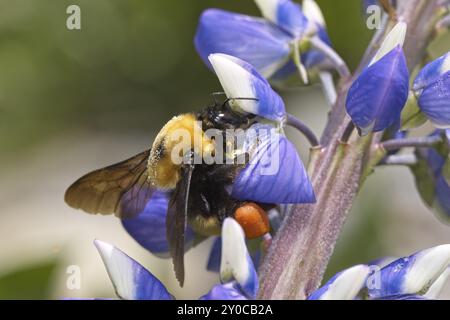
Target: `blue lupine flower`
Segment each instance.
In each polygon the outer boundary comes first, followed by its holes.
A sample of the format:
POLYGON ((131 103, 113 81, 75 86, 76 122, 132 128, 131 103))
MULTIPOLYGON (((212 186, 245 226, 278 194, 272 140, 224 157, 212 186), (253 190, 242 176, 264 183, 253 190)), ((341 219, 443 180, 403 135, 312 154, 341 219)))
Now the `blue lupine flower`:
POLYGON ((334 276, 322 287, 317 290, 308 297, 308 300, 353 300, 365 285, 368 276, 370 272, 369 266, 365 265, 358 265, 340 272, 334 276))
MULTIPOLYGON (((302 11, 301 6, 290 0, 255 0, 265 19, 258 18, 217 9, 208 9, 201 15, 194 41, 196 49, 204 62, 211 68, 211 64, 208 58, 210 54, 221 53, 237 57, 253 65, 264 77, 269 78, 276 73, 276 78, 280 79, 292 74, 299 67, 304 82, 308 82, 303 64, 297 65, 290 59, 299 43, 305 36, 313 36, 319 32, 319 37, 328 44, 330 43, 324 27, 323 18, 318 7, 313 0, 307 0, 304 5, 314 20, 309 20, 302 11)), ((309 57, 305 56, 310 67, 319 62, 323 61, 321 55, 316 52, 309 57)))
POLYGON ((215 71, 228 98, 253 98, 256 100, 244 100, 240 99, 231 101, 231 105, 245 112, 250 113, 272 120, 280 122, 284 120, 286 114, 284 102, 281 98, 271 87, 267 80, 260 75, 250 64, 238 58, 223 54, 210 54, 209 59, 215 71))
POLYGON ((127 300, 170 300, 174 298, 167 290, 163 284, 152 274, 137 262, 118 249, 107 243, 95 239, 95 244, 99 252, 107 270, 109 276, 113 284, 118 297, 127 300))
MULTIPOLYGON (((365 287, 369 299, 384 300, 414 300, 433 299, 437 297, 450 274, 450 244, 423 250, 405 258, 398 259, 381 268, 365 265, 358 265, 340 272, 331 278, 325 285, 314 292, 309 296, 308 300, 348 300, 364 298, 360 295, 365 287), (375 281, 370 281, 371 276, 375 281)), ((239 224, 232 218, 227 218, 224 222, 222 231, 225 246, 222 251, 221 276, 222 283, 216 285, 206 294, 200 297, 201 300, 234 300, 255 299, 258 288, 258 278, 252 262, 247 250, 243 231, 239 224)), ((102 241, 96 240, 95 245, 99 251, 113 285, 119 298, 137 300, 174 299, 162 283, 140 264, 115 247, 102 241)))
POLYGON ((235 199, 242 200, 249 200, 266 203, 311 203, 315 202, 315 198, 314 191, 305 169, 292 143, 284 136, 276 132, 275 128, 269 125, 259 124, 255 124, 247 130, 244 148, 250 155, 250 161, 234 180, 232 191, 232 195, 235 199))
POLYGON ((325 285, 314 292, 309 296, 308 300, 337 300, 346 299, 348 300, 366 298, 380 300, 413 300, 436 299, 450 275, 450 244, 447 244, 420 251, 408 257, 392 260, 392 258, 384 259, 378 259, 375 265, 358 265, 340 272, 331 278, 325 285), (364 292, 368 292, 368 297, 360 295, 364 292), (384 261, 390 261, 386 266, 384 261))
MULTIPOLYGON (((221 276, 223 283, 215 286, 206 294, 199 298, 203 300, 231 299, 235 300, 250 299, 255 299, 258 286, 258 279, 252 262, 247 250, 243 231, 239 224, 232 218, 226 218, 223 224, 223 231, 224 247, 222 251, 221 276)), ((150 272, 137 262, 115 247, 102 241, 96 240, 95 244, 101 256, 118 297, 122 299, 133 300, 165 300, 174 299, 163 284, 150 272)))
MULTIPOLYGON (((395 300, 408 300, 417 298, 421 300, 424 299, 437 299, 442 291, 450 276, 450 265, 431 285, 427 291, 421 296, 408 294, 404 295, 398 295, 395 300)), ((397 258, 389 257, 384 257, 370 263, 371 266, 376 265, 380 268, 384 268, 385 267, 393 262, 398 260, 397 258)))
POLYGON ((262 73, 265 77, 269 77, 278 69, 288 61, 291 50, 289 44, 292 39, 291 35, 266 20, 216 9, 208 9, 201 15, 199 25, 194 40, 196 49, 204 62, 211 67, 211 65, 208 59, 209 55, 215 53, 222 53, 231 55, 242 59, 249 62, 262 73))
POLYGON ((377 275, 378 279, 373 287, 368 287, 368 294, 371 299, 376 299, 401 295, 425 295, 430 288, 442 275, 448 268, 450 264, 450 245, 447 244, 420 251, 408 257, 396 260, 381 269, 377 275))
POLYGON ((363 135, 372 132, 381 131, 392 126, 399 127, 400 123, 400 114, 407 100, 409 87, 409 75, 402 47, 406 32, 406 23, 400 22, 393 28, 384 41, 380 49, 370 63, 352 85, 347 95, 346 108, 353 122, 358 128, 363 135))
POLYGON ((420 109, 437 128, 446 128, 450 127, 450 52, 449 52, 439 58, 428 64, 423 68, 415 79, 413 89, 418 99, 418 104, 420 109))
MULTIPOLYGON (((235 199, 246 201, 250 200, 265 203, 310 203, 315 202, 314 191, 305 169, 294 147, 285 136, 276 132, 275 128, 269 125, 256 124, 246 131, 244 152, 251 154, 250 161, 233 182, 232 195, 235 199)), ((231 105, 236 109, 273 120, 283 122, 286 116, 285 107, 281 97, 273 90, 268 82, 248 63, 237 58, 222 54, 212 54, 209 58, 228 98, 246 98, 246 100, 238 99, 231 101, 231 105), (248 100, 249 97, 256 100, 248 100)))

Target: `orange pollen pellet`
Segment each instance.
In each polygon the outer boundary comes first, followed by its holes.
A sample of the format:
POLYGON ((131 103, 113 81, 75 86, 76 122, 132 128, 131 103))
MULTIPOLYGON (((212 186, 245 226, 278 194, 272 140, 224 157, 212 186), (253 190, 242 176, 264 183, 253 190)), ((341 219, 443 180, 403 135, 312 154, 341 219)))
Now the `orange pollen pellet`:
POLYGON ((240 207, 236 209, 234 217, 244 230, 245 234, 248 239, 252 239, 257 238, 262 236, 270 231, 270 226, 268 217, 266 212, 258 205, 254 203, 246 203, 240 207))

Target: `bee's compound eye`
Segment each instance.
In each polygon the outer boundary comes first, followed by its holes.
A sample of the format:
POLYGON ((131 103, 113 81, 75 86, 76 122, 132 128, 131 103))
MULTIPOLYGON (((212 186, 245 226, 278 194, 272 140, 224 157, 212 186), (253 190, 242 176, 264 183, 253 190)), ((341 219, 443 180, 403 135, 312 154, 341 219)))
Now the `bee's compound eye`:
POLYGON ((246 203, 240 207, 236 209, 234 217, 244 230, 245 234, 248 239, 252 239, 257 238, 262 236, 270 231, 270 226, 268 217, 266 212, 258 205, 254 203, 246 203))

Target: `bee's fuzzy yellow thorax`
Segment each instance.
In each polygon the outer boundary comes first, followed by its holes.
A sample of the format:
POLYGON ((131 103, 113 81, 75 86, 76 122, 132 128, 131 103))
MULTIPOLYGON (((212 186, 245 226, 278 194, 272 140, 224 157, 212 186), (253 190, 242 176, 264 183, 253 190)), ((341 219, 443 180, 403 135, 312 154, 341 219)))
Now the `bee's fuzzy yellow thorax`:
POLYGON ((174 189, 180 177, 180 172, 179 172, 183 157, 188 151, 192 150, 201 155, 205 152, 211 152, 214 148, 214 142, 206 136, 202 130, 201 122, 197 120, 195 114, 183 114, 172 118, 161 130, 153 143, 149 159, 149 177, 155 186, 162 189, 174 189))

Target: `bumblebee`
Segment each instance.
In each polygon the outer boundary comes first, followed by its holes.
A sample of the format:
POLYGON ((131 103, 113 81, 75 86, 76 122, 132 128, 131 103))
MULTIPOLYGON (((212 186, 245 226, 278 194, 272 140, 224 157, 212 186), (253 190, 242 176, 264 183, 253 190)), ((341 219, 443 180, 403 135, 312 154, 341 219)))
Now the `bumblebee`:
POLYGON ((254 116, 235 112, 230 105, 230 99, 222 103, 216 103, 196 113, 187 113, 172 118, 161 130, 156 137, 150 149, 119 163, 89 173, 79 179, 68 188, 65 194, 65 202, 72 207, 94 214, 114 214, 120 218, 132 218, 142 212, 156 189, 166 190, 171 194, 166 219, 166 232, 176 276, 181 286, 184 282, 184 247, 186 223, 200 235, 207 236, 219 234, 222 222, 226 217, 233 216, 243 227, 245 233, 248 238, 256 238, 270 231, 266 211, 272 206, 234 200, 227 190, 243 166, 235 163, 196 163, 196 156, 208 154, 213 155, 219 151, 225 154, 227 140, 223 138, 221 143, 206 134, 207 129, 213 129, 225 136, 226 129, 247 129, 255 122, 254 116), (188 133, 188 139, 180 139, 180 132, 188 133), (173 160, 173 155, 181 157, 184 161, 178 162, 173 160))

